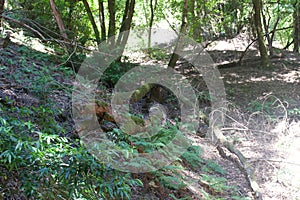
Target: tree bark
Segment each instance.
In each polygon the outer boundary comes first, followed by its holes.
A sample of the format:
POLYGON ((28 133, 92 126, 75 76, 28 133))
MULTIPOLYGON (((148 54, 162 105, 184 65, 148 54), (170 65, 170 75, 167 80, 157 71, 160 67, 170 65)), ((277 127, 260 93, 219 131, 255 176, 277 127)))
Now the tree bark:
POLYGON ((124 12, 123 18, 120 29, 120 35, 119 35, 117 43, 119 45, 121 45, 121 47, 125 47, 127 40, 128 40, 129 32, 127 32, 125 31, 129 31, 131 26, 133 15, 134 14, 135 0, 127 0, 124 12), (121 33, 125 32, 127 33, 125 34, 121 34, 121 33))
POLYGON ((4 10, 4 8, 5 0, 0 0, 0 28, 2 25, 2 14, 4 10))
MULTIPOLYGON (((115 11, 115 0, 108 0, 108 4, 109 18, 109 22, 108 37, 111 37, 115 35, 116 28, 115 11)), ((111 42, 113 42, 112 39, 111 42)), ((111 44, 114 45, 114 44, 115 43, 111 44)))
MULTIPOLYGON (((117 41, 117 45, 119 46, 121 50, 120 55, 122 55, 126 44, 129 36, 129 31, 131 27, 132 20, 134 12, 135 2, 135 0, 127 0, 126 2, 126 6, 124 12, 121 28, 120 26, 120 33, 117 41)), ((121 56, 118 60, 120 61, 121 56)))
POLYGON ((178 59, 179 59, 179 55, 178 55, 181 50, 182 46, 182 38, 186 33, 187 27, 187 23, 188 5, 188 0, 184 0, 184 4, 182 14, 182 22, 179 36, 173 53, 171 57, 168 65, 169 67, 174 68, 178 59))
POLYGON ((59 12, 57 8, 54 0, 48 0, 50 1, 50 5, 56 21, 59 28, 60 32, 61 35, 64 40, 68 40, 68 35, 67 35, 65 27, 63 21, 59 12))
POLYGON ((199 23, 197 22, 195 8, 195 2, 196 4, 195 0, 191 0, 190 3, 190 9, 189 7, 190 17, 191 15, 190 20, 193 22, 192 27, 192 31, 193 39, 196 40, 200 38, 198 38, 199 36, 199 23))
MULTIPOLYGON (((269 32, 269 27, 270 17, 267 24, 266 16, 262 8, 261 10, 261 14, 264 28, 266 34, 267 33, 269 32)), ((273 42, 271 39, 270 35, 268 33, 266 36, 268 43, 268 45, 270 56, 273 56, 274 53, 273 52, 272 42, 273 42)), ((261 0, 260 2, 260 6, 261 8, 263 7, 262 2, 261 0)))
POLYGON ((106 33, 105 18, 104 9, 103 0, 99 0, 99 14, 101 33, 101 39, 103 42, 106 38, 106 33))
POLYGON ((101 42, 100 40, 100 36, 99 31, 93 16, 92 12, 88 3, 87 0, 82 0, 87 13, 90 21, 92 25, 93 30, 96 38, 96 42, 98 46, 99 46, 101 42))
POLYGON ((151 48, 151 44, 152 30, 154 19, 154 15, 155 17, 154 13, 156 9, 157 5, 157 0, 154 1, 154 6, 153 4, 153 0, 150 0, 150 19, 149 24, 148 39, 148 48, 151 48))
POLYGON ((261 62, 262 66, 268 66, 270 65, 269 58, 264 40, 264 36, 262 27, 261 18, 261 9, 262 11, 261 4, 262 6, 261 0, 252 0, 255 14, 254 12, 254 21, 258 39, 259 49, 261 58, 261 62))
POLYGON ((300 40, 299 36, 300 32, 300 4, 298 0, 294 7, 294 12, 293 16, 294 20, 294 46, 293 50, 295 53, 299 53, 299 44, 300 40))

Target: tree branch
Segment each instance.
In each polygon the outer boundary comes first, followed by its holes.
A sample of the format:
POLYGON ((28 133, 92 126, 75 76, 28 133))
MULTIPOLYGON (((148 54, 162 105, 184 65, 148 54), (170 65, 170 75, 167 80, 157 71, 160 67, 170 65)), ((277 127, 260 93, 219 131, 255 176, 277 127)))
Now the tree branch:
POLYGON ((6 20, 10 21, 23 27, 31 31, 37 35, 43 40, 46 40, 46 38, 38 31, 31 27, 26 24, 25 24, 22 22, 12 18, 2 15, 1 17, 6 20))

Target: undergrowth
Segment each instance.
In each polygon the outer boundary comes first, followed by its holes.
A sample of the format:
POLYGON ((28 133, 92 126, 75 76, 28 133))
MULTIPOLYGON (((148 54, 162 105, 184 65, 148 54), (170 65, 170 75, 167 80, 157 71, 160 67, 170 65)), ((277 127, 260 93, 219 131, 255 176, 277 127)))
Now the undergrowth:
POLYGON ((64 137, 64 129, 57 124, 52 118, 53 114, 52 108, 42 107, 33 109, 23 108, 18 108, 18 113, 10 113, 17 111, 8 109, 1 104, 1 112, 6 113, 6 117, 0 116, 0 166, 1 170, 0 191, 3 198, 14 198, 16 194, 36 199, 70 199, 79 198, 90 199, 99 198, 110 199, 115 198, 130 199, 131 187, 137 186, 141 186, 141 182, 131 178, 130 174, 125 174, 112 169, 105 163, 100 162, 93 157, 84 146, 80 144, 80 141, 64 137), (29 120, 21 120, 22 115, 29 120), (31 113, 38 114, 34 118, 31 113), (17 186, 12 188, 12 184, 17 186), (44 113, 40 113, 41 109, 44 113))
MULTIPOLYGON (((17 51, 22 55, 16 59, 7 56, 7 60, 1 60, 0 68, 7 70, 15 69, 10 75, 6 74, 6 79, 21 86, 30 94, 39 99, 39 105, 23 106, 15 105, 8 99, 1 99, 0 106, 0 112, 5 114, 0 116, 0 199, 28 198, 35 199, 131 199, 132 189, 147 185, 161 190, 166 189, 171 192, 165 195, 173 199, 189 199, 187 191, 185 197, 178 195, 171 191, 186 191, 187 187, 181 172, 184 168, 202 172, 202 179, 208 183, 212 188, 220 193, 232 189, 226 185, 226 179, 209 175, 214 173, 222 176, 226 173, 215 161, 202 159, 202 149, 197 146, 190 146, 186 152, 180 152, 174 162, 158 170, 142 175, 137 179, 132 174, 120 172, 111 168, 109 164, 96 159, 79 139, 68 137, 66 127, 57 121, 58 116, 64 111, 50 98, 54 91, 62 91, 70 97, 71 93, 71 85, 65 84, 65 81, 69 81, 73 76, 71 69, 63 65, 55 65, 52 60, 53 56, 35 52, 25 47, 20 47, 17 51)), ((107 133, 110 139, 124 150, 128 154, 148 153, 157 150, 163 150, 177 134, 182 134, 178 129, 178 124, 168 124, 156 134, 141 139, 125 133, 117 128, 107 133)), ((113 63, 105 72, 101 79, 111 87, 115 84, 124 73, 134 67, 134 64, 122 63, 113 63)), ((133 163, 137 165, 152 165, 148 161, 133 163)), ((157 57, 161 56, 160 52, 152 52, 152 56, 157 57)), ((213 195, 207 195, 207 199, 211 199, 213 195)), ((172 147, 176 152, 176 146, 172 147)))

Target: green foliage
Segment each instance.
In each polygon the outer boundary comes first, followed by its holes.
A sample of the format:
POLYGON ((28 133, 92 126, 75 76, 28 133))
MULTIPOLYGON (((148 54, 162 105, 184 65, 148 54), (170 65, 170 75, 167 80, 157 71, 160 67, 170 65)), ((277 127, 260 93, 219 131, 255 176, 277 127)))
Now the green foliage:
POLYGON ((285 107, 284 103, 282 102, 277 98, 273 96, 269 96, 262 101, 251 101, 250 106, 246 109, 251 112, 255 112, 262 113, 265 119, 267 119, 271 121, 275 121, 281 117, 285 117, 286 114, 289 114, 289 112, 285 107))
POLYGON ((161 176, 158 178, 160 182, 163 186, 171 189, 178 190, 184 188, 186 186, 183 182, 183 181, 176 177, 172 176, 161 176))
MULTIPOLYGON (((161 150, 159 151, 164 152, 164 147, 169 144, 175 135, 180 133, 176 126, 170 124, 170 126, 162 128, 158 133, 152 136, 144 137, 144 138, 133 136, 129 136, 125 133, 118 129, 114 129, 113 131, 108 133, 108 137, 118 145, 122 148, 122 150, 127 152, 131 154, 137 154, 141 149, 145 153, 150 153, 156 150, 161 150)), ((186 186, 185 185, 182 180, 180 173, 178 173, 183 167, 177 166, 175 162, 173 164, 166 166, 159 170, 152 173, 155 179, 163 186, 171 189, 178 190, 186 186)), ((147 168, 151 167, 153 163, 150 163, 148 159, 142 160, 144 159, 139 159, 136 163, 131 161, 131 166, 140 168, 147 166, 147 168)), ((165 152, 166 156, 170 152, 165 152)), ((177 161, 181 160, 178 156, 177 161)), ((173 147, 176 149, 176 146, 173 147)))
POLYGON ((180 198, 176 198, 175 195, 171 194, 168 195, 173 198, 175 200, 192 200, 192 197, 186 197, 180 198))
POLYGON ((233 188, 227 185, 227 181, 226 179, 222 177, 218 177, 211 175, 202 174, 202 180, 206 182, 210 187, 214 189, 214 191, 218 192, 219 193, 223 192, 229 189, 233 189, 233 188))
POLYGON ((216 172, 222 175, 226 174, 225 173, 225 170, 219 165, 214 161, 212 160, 207 160, 205 164, 202 168, 202 171, 212 173, 212 172, 216 172))
POLYGON ((118 81, 124 74, 135 66, 134 64, 128 63, 113 62, 105 71, 102 77, 101 76, 101 80, 109 86, 111 87, 115 85, 118 81))
POLYGON ((79 52, 74 52, 70 57, 68 54, 64 54, 62 57, 62 59, 68 61, 63 65, 66 67, 70 69, 74 70, 74 72, 78 72, 81 66, 81 65, 86 58, 86 55, 84 53, 77 51, 79 52))
POLYGON ((194 168, 200 167, 200 166, 204 164, 204 160, 200 157, 202 153, 202 151, 200 147, 198 146, 190 146, 186 152, 182 154, 182 158, 190 165, 194 168))
POLYGON ((53 99, 48 98, 54 91, 62 90, 66 93, 70 92, 70 88, 59 83, 57 80, 61 80, 65 76, 72 76, 71 70, 62 66, 57 67, 50 61, 54 58, 45 54, 37 53, 23 46, 16 51, 23 56, 18 59, 8 59, 1 62, 13 69, 18 68, 12 75, 7 77, 8 81, 19 83, 27 91, 39 98, 40 102, 36 105, 28 107, 15 106, 13 100, 6 99, 5 104, 0 103, 0 111, 5 114, 0 116, 0 173, 1 177, 0 182, 0 193, 5 194, 3 198, 11 198, 16 194, 29 198, 38 199, 95 199, 130 199, 131 188, 134 186, 140 186, 143 184, 138 180, 132 179, 130 174, 121 173, 110 168, 106 163, 100 162, 93 157, 85 147, 80 144, 80 141, 65 137, 66 133, 66 129, 59 123, 56 120, 63 110, 57 106, 53 99), (18 187, 10 186, 12 179, 18 187), (10 108, 4 105, 13 105, 10 108))
MULTIPOLYGON (((0 188, 6 188, 8 197, 12 194, 23 192, 26 196, 35 198, 56 197, 60 196, 61 199, 78 198, 89 199, 97 197, 107 199, 117 198, 126 199, 130 199, 130 187, 141 185, 140 181, 131 179, 130 174, 120 173, 110 168, 104 163, 98 161, 89 153, 87 149, 80 145, 79 141, 73 141, 63 136, 59 136, 58 132, 63 135, 64 129, 55 123, 52 119, 53 111, 46 107, 33 108, 35 109, 21 108, 19 110, 20 117, 29 116, 32 112, 36 114, 42 112, 36 119, 36 121, 24 121, 9 115, 0 118, 0 159, 1 177, 6 177, 0 181, 0 188), (9 181, 10 173, 17 173, 17 180, 21 186, 22 191, 14 191, 14 188, 9 188, 7 185, 9 181), (42 124, 38 123, 45 122, 42 124)), ((1 104, 1 111, 10 112, 1 104)))
POLYGON ((271 110, 273 103, 274 102, 266 102, 262 103, 258 101, 253 101, 250 103, 250 107, 247 109, 250 111, 255 112, 259 111, 269 113, 271 110))
POLYGON ((168 54, 165 49, 151 48, 146 50, 148 51, 147 52, 150 58, 154 60, 166 60, 167 57, 168 59, 168 54))
MULTIPOLYGON (((10 13, 11 17, 15 18, 22 21, 22 20, 26 19, 26 23, 28 23, 34 27, 38 26, 38 30, 43 33, 55 38, 59 38, 59 30, 51 9, 50 4, 48 0, 35 1, 31 0, 22 0, 17 3, 13 3, 8 7, 12 7, 17 11, 10 13)), ((89 39, 92 37, 92 29, 88 17, 85 12, 84 5, 80 1, 70 0, 64 1, 58 0, 60 1, 55 1, 57 8, 61 15, 63 21, 67 30, 67 34, 70 39, 80 40, 82 38, 88 38, 80 43, 83 45, 90 43, 93 43, 93 39, 89 39)))
POLYGON ((294 108, 292 109, 288 109, 288 114, 291 115, 300 116, 300 108, 294 108))

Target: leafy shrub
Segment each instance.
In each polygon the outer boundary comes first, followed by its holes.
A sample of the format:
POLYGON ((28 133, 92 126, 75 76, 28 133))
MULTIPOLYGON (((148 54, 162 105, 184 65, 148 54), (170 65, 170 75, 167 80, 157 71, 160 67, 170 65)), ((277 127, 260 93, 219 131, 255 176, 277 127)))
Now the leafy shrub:
POLYGON ((105 71, 101 79, 108 87, 112 88, 125 73, 136 66, 136 65, 129 63, 113 62, 105 71))
MULTIPOLYGON (((66 137, 57 135, 64 128, 51 126, 49 128, 45 122, 41 128, 35 121, 24 121, 10 115, 4 117, 0 117, 0 167, 1 170, 0 189, 1 194, 5 189, 5 198, 9 198, 14 194, 25 194, 28 198, 41 199, 49 198, 58 199, 71 199, 75 198, 90 199, 94 198, 111 199, 130 199, 131 186, 141 186, 141 181, 132 179, 130 175, 115 171, 105 164, 98 161, 76 140, 74 141, 66 137), (9 183, 13 173, 15 182, 19 185, 20 191, 16 191, 16 187, 9 187, 9 183)), ((39 110, 44 109, 45 114, 41 114, 37 122, 44 121, 48 123, 53 112, 48 108, 35 108, 39 110)), ((33 112, 27 108, 20 108, 23 117, 33 112)), ((1 104, 1 111, 9 112, 1 104)))
POLYGON ((186 152, 182 154, 182 158, 191 166, 194 168, 201 166, 201 164, 204 164, 204 160, 200 157, 202 153, 202 151, 200 147, 198 146, 190 146, 186 152))

